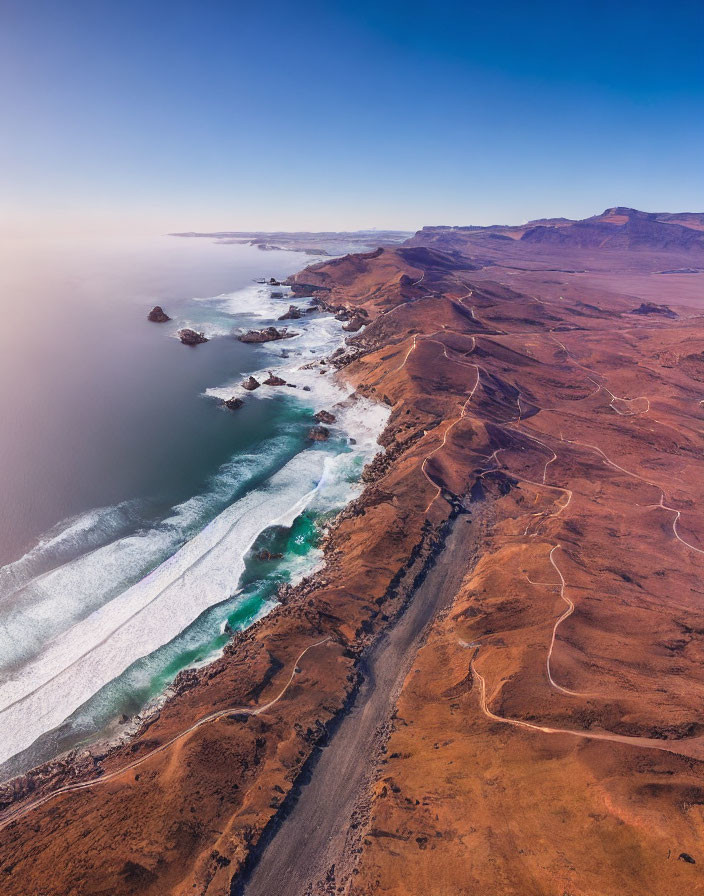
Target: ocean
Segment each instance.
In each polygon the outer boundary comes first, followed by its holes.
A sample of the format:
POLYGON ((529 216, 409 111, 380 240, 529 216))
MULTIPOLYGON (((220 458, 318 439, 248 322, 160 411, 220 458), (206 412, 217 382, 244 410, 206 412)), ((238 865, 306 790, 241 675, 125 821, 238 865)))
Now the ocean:
POLYGON ((237 342, 236 332, 273 323, 290 305, 289 290, 255 281, 283 278, 316 259, 292 252, 164 237, 76 247, 64 242, 18 247, 0 274, 3 316, 0 332, 0 493, 0 778, 6 778, 61 753, 114 733, 118 724, 159 700, 180 670, 216 658, 232 632, 246 627, 274 607, 279 584, 298 580, 321 563, 320 538, 323 525, 359 491, 362 466, 379 450, 376 440, 387 418, 384 410, 365 401, 352 401, 327 366, 316 363, 344 341, 340 323, 328 314, 314 313, 286 323, 297 337, 256 346, 237 342), (315 444, 306 439, 315 411, 325 408, 336 414, 329 441, 315 444), (270 370, 297 386, 242 390, 241 383, 251 372, 261 381, 270 370), (182 346, 175 333, 183 325, 204 331, 210 341, 196 347, 182 346), (157 303, 173 318, 166 325, 147 322, 146 314, 157 303), (221 401, 236 395, 246 402, 238 412, 225 409, 221 401), (256 555, 264 548, 283 557, 264 561, 256 555))

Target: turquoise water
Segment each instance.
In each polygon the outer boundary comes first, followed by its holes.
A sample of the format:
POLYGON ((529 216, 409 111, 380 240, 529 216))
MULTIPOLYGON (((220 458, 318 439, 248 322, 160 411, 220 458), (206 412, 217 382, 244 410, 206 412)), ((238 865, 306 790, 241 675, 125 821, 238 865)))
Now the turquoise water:
MULTIPOLYGON (((133 716, 161 696, 181 669, 209 661, 221 652, 231 632, 245 628, 273 607, 280 583, 297 581, 320 561, 320 528, 357 492, 362 465, 374 454, 382 419, 374 409, 346 405, 344 392, 317 369, 301 369, 338 346, 344 334, 331 316, 316 313, 294 323, 298 337, 281 343, 247 347, 233 338, 233 332, 274 322, 291 301, 271 296, 271 288, 252 283, 252 274, 281 276, 300 267, 301 258, 290 253, 252 253, 244 251, 241 270, 228 269, 235 288, 211 294, 190 284, 191 293, 162 302, 175 320, 163 326, 146 324, 141 291, 122 306, 113 331, 99 327, 100 355, 109 362, 93 370, 101 385, 89 381, 50 424, 59 428, 56 443, 45 443, 45 465, 31 481, 41 500, 27 503, 22 524, 37 533, 18 557, 6 539, 11 560, 0 568, 0 721, 5 737, 0 747, 0 775, 5 777, 111 731, 120 718, 133 716), (316 409, 333 408, 339 417, 328 443, 310 443, 306 437, 316 409), (241 381, 251 371, 261 379, 273 369, 298 389, 263 387, 253 394, 242 392, 241 381), (56 490, 43 500, 42 476, 63 469, 83 489, 56 490), (180 325, 204 329, 211 341, 193 351, 173 338, 180 325), (123 341, 128 324, 146 341, 134 359, 125 354, 123 341), (242 394, 246 405, 236 413, 223 409, 218 399, 242 394), (255 556, 262 547, 283 557, 264 562, 255 556), (114 399, 105 408, 106 376, 114 399), (52 516, 59 521, 42 531, 38 526, 52 516), (132 318, 137 295, 140 299, 139 320, 132 318), (94 389, 101 398, 99 408, 90 401, 94 389), (97 417, 82 416, 85 402, 97 417), (73 515, 61 521, 64 505, 73 515)), ((249 248, 224 246, 217 250, 229 254, 249 248)), ((72 370, 70 388, 80 388, 72 370)), ((68 386, 57 381, 57 395, 68 386)))
POLYGON ((85 743, 90 741, 90 735, 116 718, 134 715, 165 691, 182 669, 206 663, 220 654, 233 633, 244 630, 275 606, 278 587, 312 568, 322 555, 318 547, 322 526, 331 514, 305 512, 298 516, 291 527, 272 527, 261 534, 247 559, 245 572, 239 580, 238 595, 208 610, 174 640, 147 657, 137 661, 118 679, 108 685, 67 721, 63 731, 53 732, 53 751, 58 752, 72 747, 81 741, 81 731, 86 733, 85 743), (262 548, 284 555, 280 560, 262 561, 255 556, 262 548))

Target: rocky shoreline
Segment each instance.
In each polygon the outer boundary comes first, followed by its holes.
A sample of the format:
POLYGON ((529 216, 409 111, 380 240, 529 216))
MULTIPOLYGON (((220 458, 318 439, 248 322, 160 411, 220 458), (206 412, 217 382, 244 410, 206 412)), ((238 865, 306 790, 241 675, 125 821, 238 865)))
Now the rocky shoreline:
POLYGON ((458 893, 469 879, 476 892, 490 892, 499 876, 518 892, 552 883, 559 867, 562 889, 600 891, 600 867, 628 869, 618 879, 629 896, 643 879, 668 896, 684 891, 698 869, 697 838, 703 827, 681 794, 699 796, 702 748, 697 719, 697 635, 704 622, 686 587, 698 579, 686 545, 699 544, 692 500, 680 487, 682 465, 701 455, 701 441, 688 404, 672 404, 671 395, 700 396, 680 361, 704 349, 700 322, 662 314, 632 315, 633 295, 609 296, 608 308, 584 284, 588 257, 546 258, 546 273, 522 267, 524 246, 485 243, 480 264, 437 246, 439 239, 476 239, 453 232, 430 235, 434 246, 407 246, 340 258, 308 268, 290 279, 294 299, 312 295, 324 310, 368 323, 328 360, 355 393, 391 409, 378 454, 363 470, 364 492, 339 513, 323 540, 325 566, 297 586, 281 590, 279 607, 231 641, 215 663, 179 674, 172 695, 129 741, 82 768, 53 768, 4 790, 2 877, 8 896, 63 893, 225 896, 247 887, 242 875, 275 839, 326 739, 332 752, 361 685, 365 656, 413 605, 417 572, 436 558, 449 522, 468 509, 487 523, 472 533, 476 563, 467 565, 448 605, 432 617, 392 708, 347 848, 323 870, 310 867, 312 892, 388 893, 422 892, 429 874, 458 893), (652 523, 645 548, 630 536, 650 513, 655 476, 686 519, 679 530, 652 523), (80 785, 45 803, 38 802, 63 782, 80 785), (617 318, 633 335, 611 344, 617 318), (654 630, 658 649, 644 650, 644 640, 654 630), (678 585, 678 605, 672 604, 668 580, 678 585), (100 775, 110 786, 79 784, 100 775), (534 839, 545 845, 536 865, 534 839), (502 269, 498 253, 514 253, 502 269), (507 836, 499 819, 513 819, 507 836))
MULTIPOLYGON (((67 785, 98 779, 104 772, 104 764, 122 755, 134 740, 141 738, 158 722, 163 708, 172 701, 210 678, 210 663, 196 669, 186 669, 180 672, 169 688, 134 717, 121 720, 111 736, 97 740, 87 748, 72 750, 6 781, 0 783, 0 830, 4 824, 3 813, 15 804, 29 798, 40 798, 67 785)), ((306 577, 296 586, 280 585, 277 598, 280 607, 299 603, 316 588, 327 585, 324 569, 306 577)), ((272 326, 259 330, 251 330, 237 337, 242 343, 259 343, 290 338, 299 334, 272 326)), ((337 417, 328 411, 321 410, 312 415, 315 423, 308 432, 308 441, 328 441, 330 434, 324 423, 333 424, 337 417)), ((306 311, 320 311, 331 314, 341 321, 349 320, 353 314, 343 306, 331 306, 317 296, 306 311)), ((263 618, 248 628, 234 634, 223 650, 223 657, 230 655, 246 642, 252 630, 267 618, 263 618)), ((356 356, 354 350, 337 348, 332 359, 322 358, 314 363, 343 368, 356 356)), ((177 331, 181 342, 187 345, 196 345, 209 341, 203 333, 188 328, 177 331)), ((148 321, 165 322, 172 320, 159 305, 148 313, 148 321)), ((263 384, 270 386, 292 386, 282 378, 270 372, 263 384)), ((328 525, 324 546, 324 566, 331 562, 326 549, 336 524, 335 520, 328 525)), ((251 375, 242 383, 242 388, 251 392, 263 385, 251 375)), ((230 410, 237 410, 244 406, 243 400, 235 396, 222 402, 230 410)), ((280 319, 297 318, 304 314, 292 305, 280 319)), ((353 501, 338 515, 341 520, 357 504, 353 501)), ((283 285, 272 277, 267 283, 272 286, 283 285)), ((365 466, 363 481, 368 483, 370 474, 365 466)))

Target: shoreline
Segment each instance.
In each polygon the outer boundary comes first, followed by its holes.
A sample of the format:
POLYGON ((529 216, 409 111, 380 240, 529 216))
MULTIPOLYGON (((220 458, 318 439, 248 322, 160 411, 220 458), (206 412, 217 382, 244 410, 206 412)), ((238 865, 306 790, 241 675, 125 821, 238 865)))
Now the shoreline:
MULTIPOLYGON (((374 402, 356 393, 353 387, 345 383, 329 359, 330 355, 343 353, 346 341, 344 332, 328 348, 327 353, 307 364, 299 358, 273 357, 264 370, 290 374, 301 369, 310 385, 304 396, 283 387, 266 387, 254 397, 254 401, 274 398, 277 394, 300 400, 314 409, 333 407, 339 413, 333 429, 346 434, 346 438, 355 446, 350 453, 351 457, 367 457, 367 463, 373 459, 371 443, 380 451, 384 451, 378 441, 388 418, 388 411, 370 415, 374 402), (319 377, 317 369, 306 371, 306 367, 317 366, 321 362, 331 371, 325 378, 319 377)), ((149 729, 166 705, 180 693, 181 677, 205 670, 227 653, 233 638, 203 658, 184 666, 163 692, 155 695, 135 714, 121 723, 117 717, 73 747, 0 779, 0 795, 8 788, 15 791, 15 783, 27 777, 32 782, 46 771, 53 780, 55 770, 61 770, 60 774, 71 776, 74 768, 95 765, 95 757, 106 758, 123 748, 129 748, 130 743, 149 729)), ((293 506, 281 516, 265 524, 242 550, 245 556, 263 533, 276 526, 289 525, 310 507, 314 506, 321 484, 320 480, 315 488, 296 500, 293 506)), ((320 554, 309 569, 296 571, 290 581, 279 585, 277 591, 304 583, 325 567, 326 559, 323 551, 316 549, 320 554)), ((364 486, 360 470, 357 480, 344 486, 349 493, 345 502, 335 510, 335 519, 357 497, 364 486)), ((234 638, 258 624, 279 606, 279 595, 275 592, 274 603, 263 604, 255 620, 244 629, 234 632, 234 638)), ((214 387, 208 391, 210 398, 218 398, 211 393, 237 391, 248 395, 241 385, 229 387, 214 387)), ((323 452, 320 456, 324 468, 334 459, 345 457, 344 453, 323 452)), ((334 310, 321 304, 319 320, 332 320, 334 310)), ((33 747, 33 743, 5 761, 10 765, 33 747)), ((331 523, 325 522, 319 534, 323 541, 328 537, 331 523)), ((201 611, 201 616, 214 610, 219 604, 214 604, 201 611)), ((295 459, 311 449, 307 447, 290 458, 295 459)), ((330 510, 318 509, 315 514, 329 515, 330 510)), ((52 733, 48 731, 38 737, 38 741, 52 733)), ((314 343, 313 355, 321 345, 314 343)), ((305 340, 305 331, 297 337, 305 340)), ((175 640, 183 634, 184 630, 175 635, 175 640)), ((199 616, 188 625, 195 625, 199 616)), ((233 600, 231 595, 223 603, 233 600)), ((270 476, 262 485, 269 484, 270 476)))
MULTIPOLYGON (((227 662, 243 645, 251 643, 262 629, 266 629, 310 593, 328 584, 328 578, 340 563, 339 548, 329 553, 340 525, 348 521, 358 505, 374 499, 375 482, 387 465, 384 440, 388 426, 377 437, 381 455, 375 456, 362 473, 363 491, 338 513, 325 535, 320 571, 305 577, 297 586, 280 588, 279 602, 272 610, 242 632, 238 632, 223 648, 222 655, 198 668, 188 668, 180 671, 168 691, 153 706, 135 718, 136 727, 127 722, 128 729, 106 742, 94 742, 84 750, 70 751, 0 783, 0 826, 6 827, 15 817, 6 820, 9 809, 29 795, 63 786, 66 780, 86 780, 94 776, 96 768, 101 770, 117 761, 124 751, 129 751, 157 725, 164 712, 172 710, 182 696, 207 682, 215 667, 227 662), (105 748, 102 753, 90 747, 105 748)), ((364 346, 364 329, 359 333, 342 336, 329 359, 335 378, 345 380, 346 400, 353 397, 385 407, 388 403, 385 396, 380 396, 348 379, 345 369, 368 350, 364 346)), ((355 308, 355 303, 331 301, 329 287, 299 280, 309 267, 285 280, 282 285, 291 286, 293 300, 311 297, 322 312, 333 315, 342 308, 355 308)), ((377 258, 381 250, 348 257, 377 258)))
MULTIPOLYGON (((330 574, 331 561, 340 562, 326 555, 326 547, 333 539, 336 527, 353 505, 365 495, 363 491, 345 504, 325 527, 322 536, 322 555, 313 569, 298 581, 279 584, 275 604, 244 629, 234 632, 230 639, 217 654, 199 663, 190 665, 179 671, 171 685, 139 713, 120 725, 119 730, 107 738, 98 737, 82 748, 76 747, 14 776, 0 780, 0 831, 26 815, 21 811, 15 816, 11 806, 46 786, 48 793, 40 793, 38 804, 33 802, 29 811, 62 794, 67 778, 74 784, 101 783, 102 770, 94 779, 90 775, 100 763, 109 762, 147 732, 158 721, 162 711, 186 691, 208 680, 210 668, 220 661, 224 661, 255 634, 257 629, 279 611, 302 602, 309 593, 317 587, 326 584, 326 576, 330 574)), ((348 393, 347 399, 357 399, 356 392, 348 393)), ((151 754, 147 754, 141 761, 149 759, 151 754)))
MULTIPOLYGON (((704 339, 696 319, 644 321, 632 319, 633 296, 609 296, 606 309, 569 274, 558 285, 549 271, 538 290, 535 273, 471 265, 438 249, 409 246, 347 257, 313 266, 290 278, 295 291, 319 294, 328 307, 364 308, 370 324, 352 337, 341 375, 360 395, 392 409, 380 441, 385 450, 363 469, 363 492, 339 513, 324 542, 325 568, 282 594, 281 606, 229 643, 222 659, 180 677, 178 691, 146 730, 81 774, 109 776, 109 786, 64 793, 21 818, 22 800, 3 830, 7 896, 34 892, 163 896, 224 896, 248 888, 242 872, 290 853, 310 831, 312 852, 299 856, 294 881, 366 896, 376 892, 428 892, 428 881, 443 880, 451 892, 492 889, 496 869, 515 875, 517 893, 534 879, 514 855, 534 856, 530 842, 547 832, 542 880, 569 849, 568 889, 592 880, 594 861, 656 880, 665 894, 685 890, 692 863, 663 861, 671 853, 697 858, 691 810, 677 796, 697 785, 700 756, 697 643, 702 614, 691 586, 699 580, 701 527, 692 498, 679 484, 682 462, 694 472, 701 453, 699 376, 704 339), (475 558, 440 556, 435 571, 456 576, 451 588, 429 576, 428 593, 412 588, 418 565, 423 566, 468 495, 472 515, 484 520, 480 533, 458 528, 458 543, 475 558), (374 646, 392 643, 402 652, 404 669, 391 647, 385 670, 404 679, 364 691, 361 681, 374 646), (355 706, 373 714, 374 744, 356 742, 355 706), (419 639, 401 640, 403 621, 430 614, 419 639), (648 400, 624 416, 613 405, 613 395, 629 401, 646 391, 648 400), (495 824, 510 808, 523 822, 506 837, 495 824), (617 351, 608 341, 618 319, 624 324, 617 351), (652 508, 654 482, 666 500, 652 508), (544 811, 544 785, 556 810, 544 811), (652 829, 653 812, 668 824, 652 829), (668 651, 646 649, 654 639, 668 651), (605 823, 619 834, 604 838, 605 823)), ((582 268, 577 257, 552 268, 582 268)))

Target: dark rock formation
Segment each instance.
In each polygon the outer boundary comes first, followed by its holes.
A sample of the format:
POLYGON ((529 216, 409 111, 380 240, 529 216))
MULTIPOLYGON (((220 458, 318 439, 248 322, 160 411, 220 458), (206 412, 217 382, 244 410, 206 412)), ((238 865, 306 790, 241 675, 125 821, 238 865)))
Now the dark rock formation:
POLYGON ((280 286, 281 284, 282 283, 273 277, 271 277, 268 282, 269 282, 269 285, 274 286, 280 286))
POLYGON ((347 322, 343 324, 342 329, 348 332, 356 332, 362 328, 367 322, 366 318, 359 314, 354 314, 347 322))
POLYGON ((261 384, 252 376, 250 375, 247 380, 243 381, 242 387, 248 391, 253 391, 260 387, 261 384))
POLYGON ((282 558, 284 554, 276 552, 271 552, 266 549, 262 549, 256 555, 258 560, 263 561, 269 561, 282 558))
POLYGON ((278 331, 275 327, 271 326, 260 330, 251 330, 237 337, 240 342, 247 343, 262 343, 284 339, 299 335, 296 333, 288 331, 284 328, 278 331))
POLYGON ((243 400, 237 397, 232 397, 224 402, 224 406, 231 410, 237 410, 241 408, 244 404, 243 400))
POLYGON ((630 312, 631 314, 648 315, 656 314, 670 318, 675 318, 679 315, 665 304, 658 304, 651 302, 643 302, 638 308, 634 309, 630 312))
POLYGON ((321 410, 314 414, 314 420, 318 423, 331 424, 335 422, 336 418, 333 414, 325 410, 321 410))
POLYGON ((282 386, 287 385, 286 381, 280 377, 276 376, 270 370, 268 378, 263 381, 264 385, 273 386, 282 386))
POLYGON ((327 441, 331 435, 329 431, 325 426, 316 425, 309 430, 308 435, 308 439, 312 441, 327 441))
POLYGON ((179 339, 184 345, 194 346, 209 341, 201 331, 200 333, 189 328, 184 328, 178 332, 179 339))
POLYGON ((162 323, 163 322, 167 322, 172 319, 164 312, 161 306, 157 305, 148 313, 148 320, 154 322, 162 323))
POLYGON ((293 305, 290 305, 287 311, 277 319, 279 320, 298 319, 302 317, 303 313, 300 309, 293 305))

